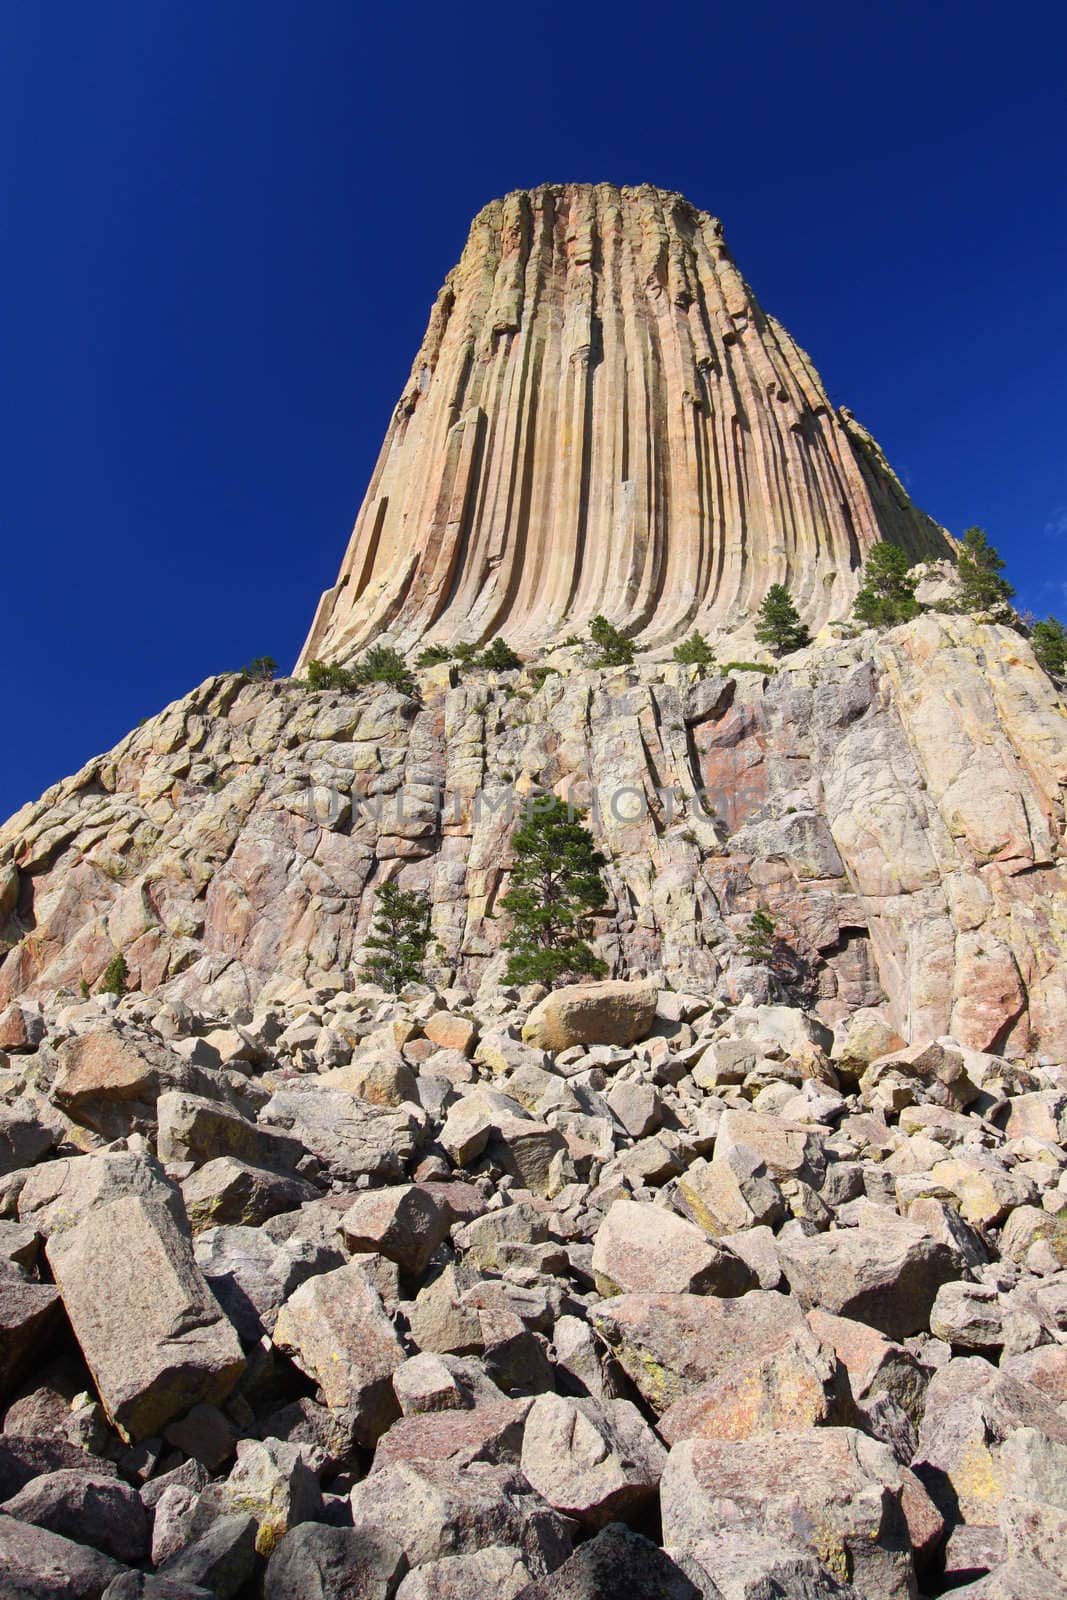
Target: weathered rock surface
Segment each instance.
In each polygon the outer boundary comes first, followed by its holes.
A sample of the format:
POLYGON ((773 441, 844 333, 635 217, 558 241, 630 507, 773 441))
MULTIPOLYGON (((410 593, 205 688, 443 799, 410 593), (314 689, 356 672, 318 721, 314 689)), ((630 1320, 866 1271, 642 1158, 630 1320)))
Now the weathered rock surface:
POLYGON ((762 311, 729 255, 720 221, 653 187, 567 184, 516 192, 487 206, 474 220, 463 256, 441 290, 390 427, 336 584, 322 598, 303 655, 336 660, 388 629, 407 644, 418 638, 479 641, 501 630, 525 643, 561 637, 600 611, 650 644, 672 639, 694 624, 705 629, 758 602, 767 581, 787 581, 817 622, 848 610, 860 553, 878 538, 891 538, 922 557, 949 553, 942 532, 912 506, 874 441, 846 412, 833 409, 809 360, 780 325, 762 311), (505 491, 521 469, 523 495, 505 491))
MULTIPOLYGON (((421 634, 553 645, 507 672, 465 662, 415 668, 414 692, 385 685, 325 691, 227 673, 179 701, 0 828, 0 1589, 124 1600, 470 1599, 470 1595, 833 1600, 971 1592, 1012 1597, 1058 1593, 1067 1554, 1067 877, 1063 856, 1067 712, 1021 631, 944 612, 877 634, 832 621, 803 653, 702 672, 663 657, 697 623, 725 655, 756 656, 750 609, 772 577, 788 577, 810 622, 842 615, 872 539, 888 534, 915 552, 938 542, 851 417, 832 415, 810 367, 735 276, 716 224, 655 191, 563 186, 512 198, 479 218, 390 435, 338 589, 323 605, 308 649, 345 662, 372 624, 405 649, 421 634), (610 978, 553 993, 504 981, 513 797, 549 791, 583 805, 603 857, 606 898, 589 931, 610 978), (434 937, 425 981, 386 994, 361 967, 374 900, 386 880, 425 896, 434 937), (603 670, 558 636, 602 609, 638 637, 633 666, 603 670), (743 938, 761 907, 782 936, 769 963, 743 938), (128 993, 92 993, 116 952, 127 961, 128 993), (505 461, 521 462, 521 494, 496 493, 505 461), (715 442, 735 410, 745 418, 737 451, 715 442)), ((926 570, 923 593, 951 599, 951 570, 926 570)))
POLYGON ((130 1196, 97 1207, 73 1226, 51 1234, 46 1252, 66 1311, 109 1416, 125 1438, 137 1443, 197 1402, 225 1399, 246 1365, 237 1337, 197 1268, 189 1242, 164 1204, 130 1196))

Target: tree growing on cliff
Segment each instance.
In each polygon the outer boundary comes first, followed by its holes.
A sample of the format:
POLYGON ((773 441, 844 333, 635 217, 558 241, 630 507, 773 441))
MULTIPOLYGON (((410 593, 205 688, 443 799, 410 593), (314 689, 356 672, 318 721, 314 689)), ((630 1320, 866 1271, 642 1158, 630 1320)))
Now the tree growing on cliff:
POLYGON ((864 625, 874 627, 890 627, 912 620, 923 608, 915 597, 917 579, 910 570, 912 564, 904 550, 889 542, 883 541, 872 545, 863 568, 863 584, 854 602, 854 616, 864 625))
POLYGON ((605 668, 631 665, 634 659, 634 648, 630 640, 610 623, 604 616, 597 614, 590 623, 590 639, 595 651, 592 664, 596 667, 605 668))
POLYGON ((673 652, 674 660, 680 664, 697 666, 701 675, 716 664, 714 654, 704 637, 699 631, 695 630, 688 638, 676 645, 673 652))
POLYGON ((476 659, 476 666, 499 672, 504 671, 519 670, 523 664, 521 657, 510 647, 502 637, 496 637, 486 649, 476 659))
POLYGON ((426 898, 415 891, 402 889, 395 882, 386 882, 377 893, 371 932, 365 940, 365 949, 374 953, 364 962, 364 969, 373 980, 394 993, 399 993, 407 983, 421 981, 430 940, 430 906, 426 898))
POLYGON ((513 859, 510 889, 500 902, 513 919, 513 928, 503 944, 510 953, 505 975, 507 983, 542 983, 550 987, 564 980, 584 976, 602 976, 608 969, 587 943, 589 915, 603 907, 606 898, 601 872, 605 862, 585 824, 585 813, 550 794, 534 798, 512 836, 513 859))
POLYGON ((271 656, 261 656, 250 661, 241 670, 241 675, 255 681, 272 681, 278 670, 278 664, 271 656))
POLYGON ((1031 631, 1031 645, 1039 664, 1047 673, 1060 677, 1067 675, 1067 630, 1057 618, 1050 616, 1044 621, 1035 622, 1031 631))
POLYGON ((111 994, 120 998, 127 992, 127 984, 129 976, 128 965, 123 954, 119 952, 112 957, 103 973, 98 990, 100 994, 111 994))
POLYGON ((759 620, 755 630, 756 638, 773 649, 776 655, 781 656, 800 649, 810 643, 810 635, 807 628, 802 622, 787 588, 781 582, 770 585, 759 609, 759 620))
POLYGON ((966 529, 962 537, 962 549, 958 558, 957 571, 959 582, 958 601, 961 609, 969 613, 992 611, 1009 603, 1015 594, 1013 586, 1001 575, 1006 565, 997 550, 990 543, 984 530, 977 526, 966 529))

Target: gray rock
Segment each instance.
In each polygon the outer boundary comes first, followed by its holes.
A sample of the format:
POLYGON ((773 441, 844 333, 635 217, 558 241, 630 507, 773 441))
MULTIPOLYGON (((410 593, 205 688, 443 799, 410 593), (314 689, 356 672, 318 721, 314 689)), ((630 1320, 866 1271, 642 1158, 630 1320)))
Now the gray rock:
POLYGON ((88 1545, 128 1565, 145 1560, 149 1551, 149 1522, 138 1493, 113 1475, 67 1469, 36 1477, 2 1506, 3 1512, 81 1544, 88 1545))
POLYGON ((44 1349, 62 1321, 59 1295, 52 1285, 26 1280, 10 1271, 0 1271, 0 1399, 6 1397, 44 1349))
POLYGON ((733 1296, 744 1294, 755 1282, 751 1269, 730 1251, 710 1240, 698 1227, 660 1206, 620 1200, 612 1206, 597 1232, 591 1265, 601 1294, 676 1292, 733 1296))
POLYGON ((0 1576, 4 1600, 75 1600, 100 1600, 108 1585, 125 1570, 118 1562, 96 1550, 81 1545, 50 1531, 0 1512, 0 1576))
POLYGON ((217 1518, 208 1529, 160 1565, 159 1576, 200 1586, 208 1590, 220 1600, 231 1600, 251 1576, 255 1566, 256 1520, 249 1515, 236 1514, 217 1518))
POLYGON ((410 1565, 401 1547, 394 1540, 362 1529, 303 1524, 291 1530, 279 1543, 269 1561, 264 1582, 264 1600, 393 1600, 399 1583, 410 1565))
POLYGON ((287 1300, 278 1317, 274 1332, 274 1344, 289 1353, 301 1370, 318 1383, 329 1408, 343 1418, 358 1442, 371 1446, 399 1413, 391 1377, 406 1355, 379 1296, 356 1261, 342 1267, 308 1280, 287 1300))
POLYGON ((878 1208, 878 1215, 863 1227, 841 1229, 814 1236, 781 1237, 777 1245, 785 1277, 805 1309, 820 1308, 870 1324, 896 1341, 927 1329, 932 1305, 942 1284, 961 1276, 962 1264, 956 1252, 885 1208, 878 1208))
POLYGON ((517 1600, 703 1600, 714 1600, 714 1592, 698 1588, 669 1555, 645 1538, 622 1525, 612 1525, 603 1529, 550 1575, 536 1580, 520 1591, 517 1600))
POLYGON ((626 1400, 574 1400, 546 1394, 536 1399, 527 1419, 522 1441, 521 1468, 532 1488, 560 1512, 596 1530, 615 1520, 626 1521, 654 1498, 667 1453, 633 1404, 626 1400))
POLYGON ((691 1552, 722 1525, 803 1549, 827 1565, 836 1576, 850 1579, 866 1600, 914 1600, 915 1580, 907 1525, 902 1507, 900 1470, 887 1448, 850 1428, 833 1428, 762 1436, 740 1441, 688 1440, 672 1447, 660 1484, 664 1545, 671 1553, 691 1552))
POLYGON ((233 1156, 226 1155, 208 1161, 182 1183, 182 1195, 191 1227, 196 1232, 208 1227, 230 1224, 258 1226, 274 1215, 295 1209, 305 1202, 317 1199, 319 1192, 313 1184, 287 1173, 280 1173, 247 1163, 233 1156))
POLYGON ((512 1467, 477 1464, 466 1467, 442 1462, 394 1463, 358 1482, 351 1492, 353 1528, 401 1546, 413 1568, 449 1555, 470 1553, 496 1544, 519 1548, 531 1573, 538 1577, 557 1567, 570 1552, 569 1524, 529 1491, 525 1478, 512 1467))
POLYGON ((403 1272, 416 1277, 423 1273, 435 1251, 448 1236, 450 1225, 448 1213, 426 1189, 415 1183, 369 1191, 357 1197, 341 1219, 340 1230, 349 1250, 355 1253, 377 1252, 396 1262, 403 1272))
POLYGON ((344 1265, 344 1255, 339 1249, 316 1245, 297 1236, 276 1244, 263 1230, 250 1227, 230 1226, 207 1229, 197 1236, 194 1246, 195 1259, 211 1290, 244 1342, 251 1344, 274 1329, 280 1309, 288 1297, 307 1279, 344 1265))
POLYGON ((396 1600, 471 1600, 475 1597, 492 1595, 492 1600, 513 1600, 530 1582, 530 1574, 522 1559, 521 1552, 513 1547, 499 1546, 457 1556, 448 1557, 420 1566, 404 1579, 396 1593, 396 1600))
POLYGON ((353 1183, 364 1177, 393 1183, 403 1178, 405 1166, 417 1147, 420 1130, 410 1110, 375 1106, 341 1091, 310 1086, 276 1092, 260 1113, 260 1124, 289 1132, 318 1157, 336 1178, 353 1183))
POLYGON ((196 1265, 188 1237, 180 1231, 169 1208, 157 1201, 132 1196, 111 1201, 89 1212, 73 1226, 51 1234, 46 1251, 65 1308, 108 1415, 128 1442, 140 1442, 199 1401, 218 1402, 227 1396, 245 1367, 239 1341, 196 1265))
POLYGON ((198 1165, 229 1156, 256 1167, 294 1168, 306 1153, 299 1139, 262 1127, 242 1116, 230 1106, 199 1096, 175 1091, 161 1094, 157 1106, 158 1126, 157 1147, 161 1161, 174 1162, 191 1161, 198 1165))

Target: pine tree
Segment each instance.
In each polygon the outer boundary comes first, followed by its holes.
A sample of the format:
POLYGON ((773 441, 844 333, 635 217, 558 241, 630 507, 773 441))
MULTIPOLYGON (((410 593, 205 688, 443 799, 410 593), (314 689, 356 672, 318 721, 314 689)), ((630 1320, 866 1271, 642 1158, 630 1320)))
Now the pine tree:
POLYGON ((915 597, 916 579, 910 571, 911 564, 904 550, 894 544, 883 541, 872 545, 863 568, 863 584, 856 598, 853 611, 856 619, 868 626, 888 627, 909 621, 921 613, 922 607, 915 597))
POLYGON ((963 612, 974 613, 994 610, 1012 600, 1015 592, 1011 584, 1000 575, 1006 566, 996 549, 990 544, 985 531, 978 527, 970 527, 962 535, 963 548, 958 558, 957 569, 959 582, 958 601, 963 612))
POLYGON ((126 992, 129 974, 126 960, 122 953, 118 953, 112 958, 105 969, 97 992, 115 995, 121 998, 126 992))
POLYGON ((751 916, 747 927, 739 941, 739 947, 742 954, 746 959, 754 963, 764 965, 770 963, 774 955, 777 936, 777 924, 775 918, 761 907, 751 916))
POLYGON ((513 861, 510 891, 501 899, 501 907, 512 915, 513 929, 504 942, 510 953, 505 976, 508 983, 543 983, 550 987, 567 978, 603 975, 608 969, 585 941, 588 915, 604 906, 605 892, 600 874, 605 862, 584 822, 584 813, 552 796, 538 796, 512 834, 513 861))
POLYGON ((697 666, 701 673, 715 665, 714 653, 704 637, 699 631, 694 630, 690 637, 676 645, 673 652, 674 660, 680 664, 697 666))
POLYGON ((523 665, 522 660, 503 638, 497 636, 490 645, 476 660, 476 666, 496 671, 519 670, 523 665))
POLYGON ((271 681, 275 676, 278 669, 278 664, 271 656, 261 656, 252 660, 241 669, 241 675, 257 681, 271 681))
POLYGON ((415 891, 402 889, 395 882, 386 882, 377 893, 372 929, 365 941, 365 949, 375 952, 364 964, 364 970, 384 988, 398 994, 407 983, 421 981, 430 938, 430 906, 425 897, 415 891))
POLYGON ((634 659, 634 649, 630 640, 612 625, 608 621, 603 615, 597 615, 592 620, 590 627, 590 638, 596 650, 592 665, 601 668, 624 666, 632 664, 634 659))
POLYGON ((787 589, 783 584, 775 583, 770 586, 759 609, 759 620, 755 632, 758 640, 772 648, 777 656, 781 656, 800 649, 810 643, 810 637, 807 627, 803 624, 787 589))
POLYGON ((1050 616, 1046 620, 1034 623, 1031 632, 1031 644, 1038 663, 1047 673, 1057 676, 1067 675, 1067 630, 1057 618, 1050 616))

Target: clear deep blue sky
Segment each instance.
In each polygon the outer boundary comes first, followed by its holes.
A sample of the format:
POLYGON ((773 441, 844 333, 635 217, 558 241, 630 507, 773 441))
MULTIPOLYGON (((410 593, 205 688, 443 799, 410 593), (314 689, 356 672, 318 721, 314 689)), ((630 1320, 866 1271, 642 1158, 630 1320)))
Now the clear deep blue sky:
POLYGON ((1064 13, 1059 5, 793 3, 490 4, 366 4, 351 0, 0 0, 0 290, 4 689, 1 817, 213 672, 266 652, 291 665, 321 589, 332 582, 382 436, 441 279, 460 253, 470 217, 492 196, 547 180, 653 181, 720 215, 742 272, 815 359, 831 393, 875 432, 917 501, 955 532, 977 521, 1001 548, 1025 605, 1067 616, 1067 552, 1064 13))

